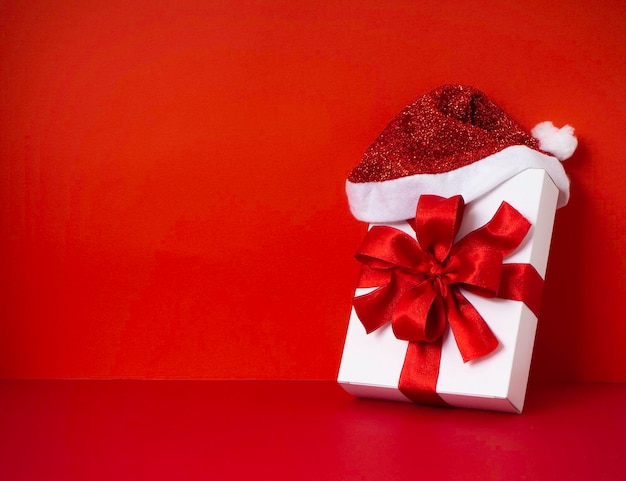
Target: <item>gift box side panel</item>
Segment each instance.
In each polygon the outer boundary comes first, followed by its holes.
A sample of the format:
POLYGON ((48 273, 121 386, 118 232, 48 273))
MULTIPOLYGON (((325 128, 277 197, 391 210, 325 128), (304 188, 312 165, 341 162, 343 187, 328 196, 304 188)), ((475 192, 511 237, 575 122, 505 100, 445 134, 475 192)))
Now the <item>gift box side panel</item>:
MULTIPOLYGON (((539 208, 541 214, 535 218, 533 228, 535 236, 543 241, 534 246, 529 263, 533 265, 544 280, 549 256, 559 193, 558 189, 546 171, 539 169, 531 169, 528 174, 535 175, 541 174, 543 182, 542 196, 539 208)), ((519 262, 515 258, 513 254, 507 262, 519 262)))
POLYGON ((510 400, 506 398, 488 397, 484 397, 472 395, 458 395, 450 396, 445 394, 440 396, 444 401, 454 407, 503 412, 517 414, 521 412, 514 406, 510 400))
POLYGON ((528 381, 537 325, 537 319, 527 306, 522 304, 522 317, 520 330, 515 348, 514 360, 512 365, 511 380, 509 387, 508 398, 520 414, 523 409, 528 381))

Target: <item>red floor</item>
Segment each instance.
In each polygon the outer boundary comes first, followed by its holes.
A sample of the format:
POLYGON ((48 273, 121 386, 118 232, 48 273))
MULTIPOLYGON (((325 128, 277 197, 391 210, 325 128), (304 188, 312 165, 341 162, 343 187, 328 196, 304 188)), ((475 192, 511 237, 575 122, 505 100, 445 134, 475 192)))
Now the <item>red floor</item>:
POLYGON ((427 407, 353 399, 332 382, 131 381, 34 381, 0 380, 0 480, 213 480, 264 479, 313 480, 449 480, 612 480, 626 479, 626 384, 540 384, 530 385, 525 414, 519 415, 427 407))

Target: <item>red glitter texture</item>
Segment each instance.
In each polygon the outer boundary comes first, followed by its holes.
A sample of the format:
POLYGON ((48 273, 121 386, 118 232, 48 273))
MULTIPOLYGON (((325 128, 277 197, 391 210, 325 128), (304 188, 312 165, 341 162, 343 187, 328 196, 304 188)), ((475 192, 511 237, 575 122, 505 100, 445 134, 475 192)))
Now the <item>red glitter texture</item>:
POLYGON ((537 141, 524 130, 480 91, 473 87, 460 85, 444 85, 423 96, 405 108, 391 121, 365 153, 359 165, 353 169, 348 178, 350 182, 356 183, 384 181, 417 174, 430 174, 448 172, 477 161, 513 145, 523 145, 538 150, 537 141))

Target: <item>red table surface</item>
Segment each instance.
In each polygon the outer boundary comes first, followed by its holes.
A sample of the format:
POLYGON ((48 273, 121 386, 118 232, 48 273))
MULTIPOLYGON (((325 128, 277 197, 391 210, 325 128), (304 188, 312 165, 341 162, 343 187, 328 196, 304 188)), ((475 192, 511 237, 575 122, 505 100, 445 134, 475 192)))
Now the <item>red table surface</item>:
POLYGON ((516 415, 353 399, 333 382, 183 381, 62 381, 0 380, 0 478, 7 480, 136 480, 255 479, 328 480, 451 479, 608 480, 625 479, 626 416, 621 412, 626 404, 626 384, 531 384, 524 414, 516 415))

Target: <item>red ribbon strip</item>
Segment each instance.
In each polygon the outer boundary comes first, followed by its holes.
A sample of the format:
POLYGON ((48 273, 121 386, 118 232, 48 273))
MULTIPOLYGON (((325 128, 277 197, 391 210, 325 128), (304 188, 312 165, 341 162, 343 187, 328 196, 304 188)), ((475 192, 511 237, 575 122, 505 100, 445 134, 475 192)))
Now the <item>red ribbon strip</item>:
POLYGON ((399 384, 400 390, 416 403, 443 404, 435 391, 439 370, 442 336, 448 324, 450 327, 464 362, 483 357, 497 348, 498 342, 483 318, 463 294, 460 288, 484 297, 495 297, 522 301, 537 315, 540 307, 543 279, 530 264, 503 264, 503 258, 512 253, 520 245, 530 228, 529 221, 505 201, 488 223, 454 243, 461 224, 465 205, 462 196, 447 198, 423 194, 419 199, 415 219, 409 222, 416 233, 417 241, 403 231, 387 226, 374 226, 367 233, 356 255, 357 260, 363 264, 358 287, 378 287, 374 291, 354 299, 355 310, 368 334, 390 321, 396 338, 409 341, 399 384))

